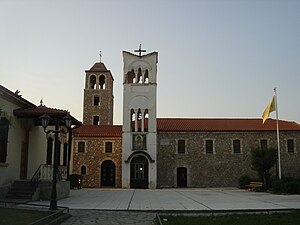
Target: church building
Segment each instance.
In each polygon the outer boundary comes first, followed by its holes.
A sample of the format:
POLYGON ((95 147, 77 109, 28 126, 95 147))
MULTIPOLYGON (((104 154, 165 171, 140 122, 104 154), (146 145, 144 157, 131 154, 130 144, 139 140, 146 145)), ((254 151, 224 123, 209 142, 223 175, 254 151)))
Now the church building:
MULTIPOLYGON (((157 118, 157 74, 158 52, 153 52, 142 55, 143 50, 139 49, 138 55, 123 50, 123 125, 113 125, 113 86, 114 78, 103 62, 96 62, 86 73, 84 94, 83 125, 73 131, 73 140, 72 173, 83 175, 83 187, 157 188, 170 187, 205 187, 238 186, 238 180, 243 175, 256 177, 256 173, 251 168, 251 149, 258 148, 276 148, 277 144, 276 127, 276 120, 268 119, 263 125, 261 119, 232 119, 174 118, 157 118)), ((300 125, 294 122, 279 120, 280 136, 281 158, 282 175, 288 177, 300 177, 300 125)))

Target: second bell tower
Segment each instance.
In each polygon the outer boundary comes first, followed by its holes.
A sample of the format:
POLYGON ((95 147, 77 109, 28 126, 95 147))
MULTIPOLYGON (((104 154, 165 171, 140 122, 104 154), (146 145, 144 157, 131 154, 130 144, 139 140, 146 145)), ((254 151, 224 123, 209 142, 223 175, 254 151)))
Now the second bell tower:
POLYGON ((114 100, 113 91, 113 83, 114 79, 110 71, 106 68, 105 64, 101 62, 96 62, 90 69, 85 71, 86 72, 85 87, 84 91, 83 124, 86 125, 113 125, 113 104, 114 100))
POLYGON ((157 78, 157 72, 158 52, 153 52, 142 56, 141 53, 145 51, 140 48, 138 51, 140 55, 136 55, 125 51, 123 53, 124 70, 123 87, 123 119, 122 154, 122 186, 125 188, 156 188, 157 174, 156 168, 157 144, 156 114, 157 78))

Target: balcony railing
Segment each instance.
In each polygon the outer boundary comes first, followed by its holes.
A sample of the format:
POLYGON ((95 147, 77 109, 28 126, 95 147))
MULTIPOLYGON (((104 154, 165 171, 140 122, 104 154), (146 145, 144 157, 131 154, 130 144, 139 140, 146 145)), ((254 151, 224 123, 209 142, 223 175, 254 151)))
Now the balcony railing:
MULTIPOLYGON (((53 165, 51 165, 41 164, 37 170, 36 171, 31 180, 32 183, 36 184, 40 182, 42 180, 52 180, 53 178, 53 165)), ((67 180, 67 167, 65 166, 58 166, 57 179, 59 181, 63 181, 67 180)))

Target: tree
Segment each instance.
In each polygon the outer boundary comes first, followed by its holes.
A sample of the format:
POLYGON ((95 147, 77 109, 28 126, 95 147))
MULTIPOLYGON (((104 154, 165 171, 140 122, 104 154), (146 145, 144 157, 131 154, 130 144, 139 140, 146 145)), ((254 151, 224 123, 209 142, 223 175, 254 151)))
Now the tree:
POLYGON ((261 149, 257 148, 259 149, 252 149, 251 154, 252 158, 251 159, 252 169, 257 171, 259 178, 263 180, 264 186, 267 190, 270 186, 270 178, 271 176, 270 171, 275 164, 276 163, 276 159, 277 153, 276 149, 271 148, 267 149, 261 149))

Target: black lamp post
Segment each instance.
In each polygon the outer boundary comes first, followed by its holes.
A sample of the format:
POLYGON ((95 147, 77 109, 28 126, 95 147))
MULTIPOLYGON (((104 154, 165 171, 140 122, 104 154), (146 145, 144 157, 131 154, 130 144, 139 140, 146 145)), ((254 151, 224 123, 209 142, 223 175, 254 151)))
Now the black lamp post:
POLYGON ((45 114, 40 117, 44 131, 46 134, 53 133, 55 134, 55 138, 54 157, 53 171, 52 182, 52 188, 50 204, 50 210, 57 210, 57 193, 56 186, 57 180, 58 164, 59 164, 58 160, 59 152, 58 153, 59 147, 58 134, 61 133, 68 133, 63 130, 59 130, 60 121, 64 121, 65 125, 69 130, 70 126, 71 128, 72 118, 68 113, 62 120, 59 118, 53 118, 53 121, 55 126, 55 130, 46 130, 47 127, 51 118, 48 114, 45 114))

